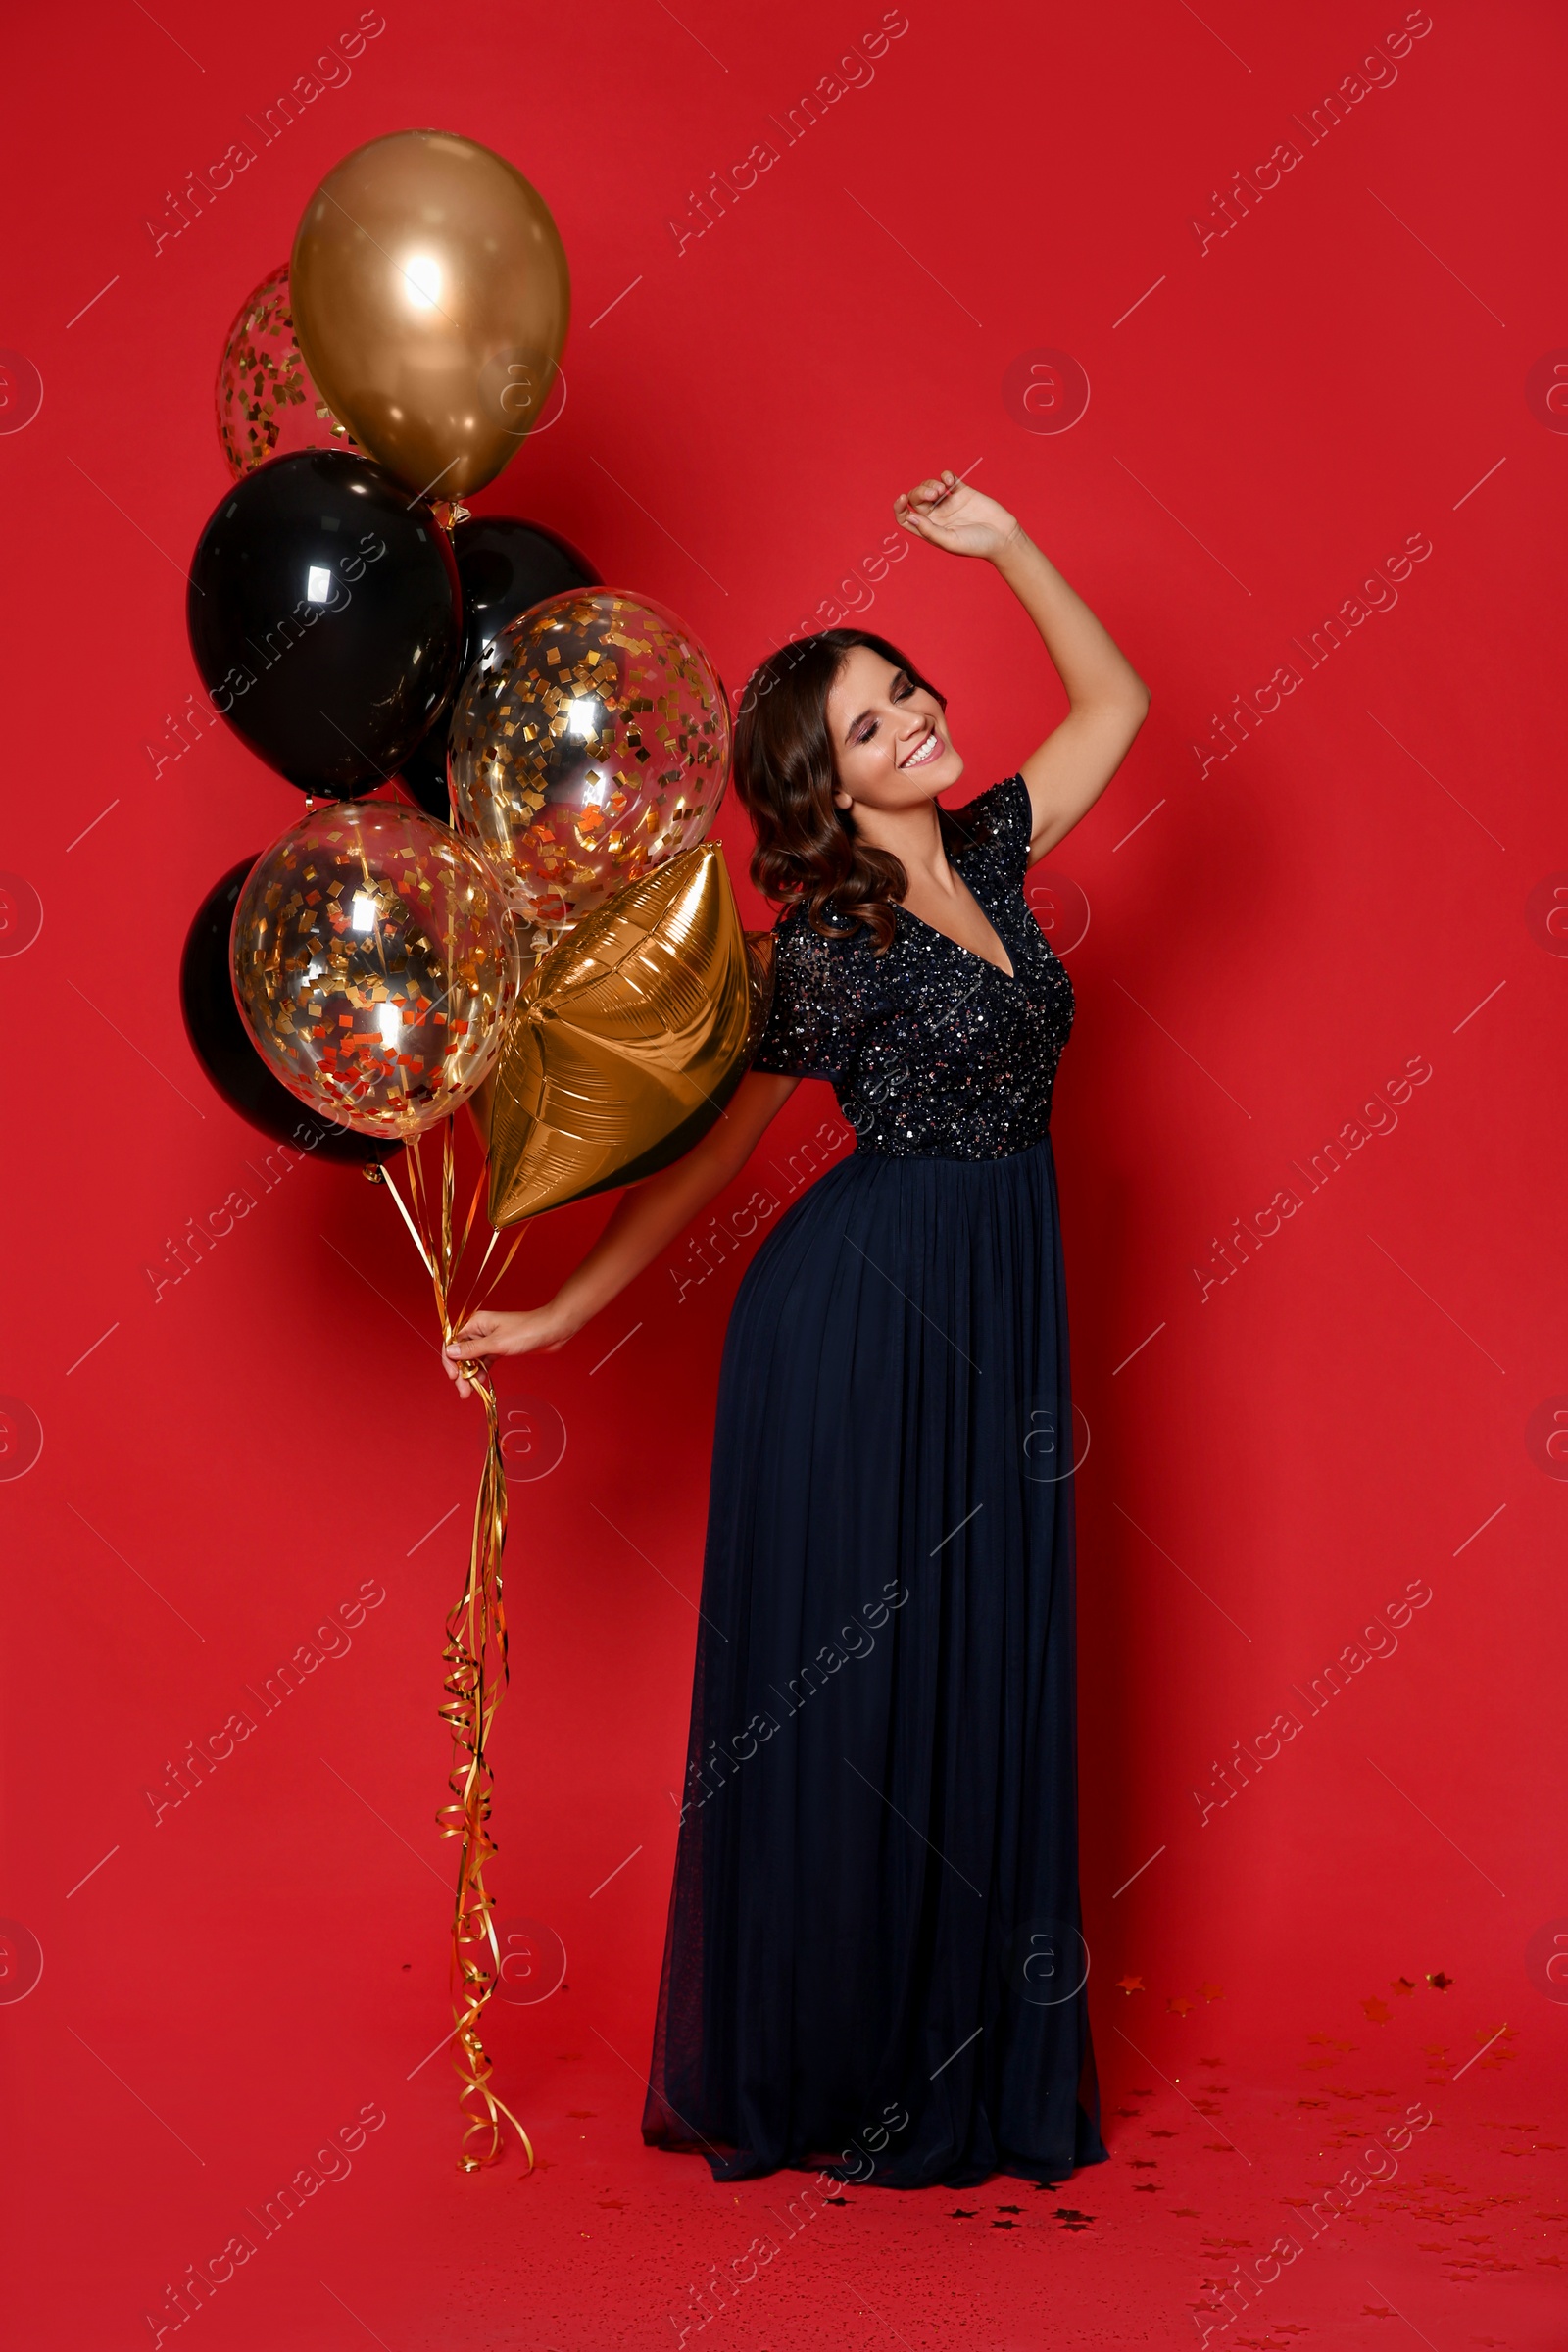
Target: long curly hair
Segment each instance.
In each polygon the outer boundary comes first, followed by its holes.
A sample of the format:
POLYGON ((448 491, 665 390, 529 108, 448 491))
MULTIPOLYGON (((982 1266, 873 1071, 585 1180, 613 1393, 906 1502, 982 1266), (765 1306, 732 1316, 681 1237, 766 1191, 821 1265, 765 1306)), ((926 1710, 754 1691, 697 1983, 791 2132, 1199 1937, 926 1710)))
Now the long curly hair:
MULTIPOLYGON (((876 955, 886 953, 896 935, 893 904, 903 899, 909 879, 900 858, 861 840, 850 811, 841 811, 832 801, 837 772, 827 710, 828 696, 849 654, 858 646, 871 649, 946 708, 946 699, 899 649, 878 635, 854 628, 833 628, 783 646, 755 670, 741 698, 735 730, 734 772, 737 793, 752 819, 757 839, 749 870, 761 895, 786 911, 800 906, 811 928, 826 938, 843 937, 863 926, 871 933, 876 955)), ((964 821, 936 805, 944 851, 952 858, 989 834, 987 818, 964 821)))

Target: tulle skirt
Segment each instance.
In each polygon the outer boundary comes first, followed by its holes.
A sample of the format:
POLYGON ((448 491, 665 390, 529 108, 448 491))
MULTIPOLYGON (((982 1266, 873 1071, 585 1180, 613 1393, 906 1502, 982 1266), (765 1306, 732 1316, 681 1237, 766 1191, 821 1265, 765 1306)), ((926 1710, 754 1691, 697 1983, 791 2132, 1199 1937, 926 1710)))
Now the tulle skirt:
POLYGON ((643 2136, 651 2144, 703 2153, 718 2180, 805 2166, 889 2186, 970 2185, 997 2172, 1049 2183, 1104 2157, 1087 2008, 1077 1875, 1072 1410, 1055 1177, 1049 1135, 1023 1152, 984 1161, 855 1153, 820 1176, 768 1236, 740 1284, 723 1346, 687 1766, 643 2136))

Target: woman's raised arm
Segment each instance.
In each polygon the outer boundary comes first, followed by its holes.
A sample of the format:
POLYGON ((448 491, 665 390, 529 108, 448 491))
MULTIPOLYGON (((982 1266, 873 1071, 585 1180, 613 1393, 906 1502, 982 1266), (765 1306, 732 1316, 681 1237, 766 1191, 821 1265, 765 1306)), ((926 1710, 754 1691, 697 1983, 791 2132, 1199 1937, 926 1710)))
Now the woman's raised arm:
POLYGON ((1020 765, 1032 806, 1031 862, 1049 852, 1094 806, 1125 757, 1149 709, 1149 690, 1101 622, 1005 509, 948 473, 925 481, 894 503, 900 526, 949 552, 987 559, 1016 595, 1038 631, 1069 696, 1069 713, 1020 765))
POLYGON ((800 1081, 795 1077, 748 1070, 724 1113, 699 1144, 665 1170, 627 1189, 597 1241, 545 1306, 514 1312, 485 1309, 475 1313, 443 1349, 445 1367, 465 1397, 471 1391, 460 1368, 465 1359, 558 1349, 621 1291, 743 1167, 766 1128, 800 1081))

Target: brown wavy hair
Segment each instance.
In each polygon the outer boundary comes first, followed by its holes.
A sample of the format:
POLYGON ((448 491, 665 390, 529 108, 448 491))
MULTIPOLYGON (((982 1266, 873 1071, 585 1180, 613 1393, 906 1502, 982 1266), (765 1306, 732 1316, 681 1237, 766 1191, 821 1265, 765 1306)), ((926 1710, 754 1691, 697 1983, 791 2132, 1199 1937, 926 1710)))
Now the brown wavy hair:
MULTIPOLYGON (((838 772, 826 711, 829 694, 849 654, 858 646, 871 649, 946 708, 946 699, 899 649, 878 635, 852 628, 833 628, 783 646, 755 670, 741 698, 735 729, 734 773, 737 793, 753 821, 757 841, 750 863, 751 878, 764 897, 787 912, 799 906, 812 929, 827 938, 844 937, 862 925, 870 931, 878 956, 892 945, 896 928, 893 906, 907 891, 907 874, 900 858, 861 840, 850 811, 839 810, 832 799, 838 772)), ((944 851, 951 857, 990 835, 988 819, 965 821, 936 805, 944 851)))

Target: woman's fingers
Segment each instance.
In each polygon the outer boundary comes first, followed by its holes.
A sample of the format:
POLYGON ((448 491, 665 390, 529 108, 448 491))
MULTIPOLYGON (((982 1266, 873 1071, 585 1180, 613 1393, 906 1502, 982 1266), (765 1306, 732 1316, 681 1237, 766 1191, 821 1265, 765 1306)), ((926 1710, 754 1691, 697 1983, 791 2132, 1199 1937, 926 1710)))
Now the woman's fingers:
POLYGON ((471 1392, 471 1383, 464 1376, 463 1365, 487 1351, 483 1343, 460 1335, 457 1339, 448 1343, 442 1351, 444 1367, 455 1383, 459 1396, 465 1399, 471 1392))
POLYGON ((949 518, 938 512, 946 500, 961 487, 952 469, 946 469, 941 477, 928 477, 909 491, 898 494, 894 503, 895 519, 898 524, 914 535, 939 543, 949 518))
POLYGON ((562 1328, 562 1318, 550 1308, 514 1312, 483 1310, 473 1315, 448 1339, 441 1352, 446 1368, 456 1379, 466 1365, 470 1372, 483 1359, 523 1353, 548 1347, 564 1345, 573 1332, 562 1328))
POLYGON ((456 1383, 460 1396, 466 1397, 473 1392, 473 1382, 464 1377, 464 1368, 476 1360, 507 1351, 507 1318, 493 1311, 481 1311, 474 1314, 446 1344, 442 1351, 444 1364, 456 1383))
POLYGON ((483 1314, 473 1316, 445 1346, 444 1354, 453 1361, 486 1355, 498 1351, 501 1342, 495 1317, 483 1314))

